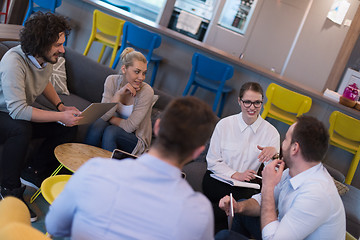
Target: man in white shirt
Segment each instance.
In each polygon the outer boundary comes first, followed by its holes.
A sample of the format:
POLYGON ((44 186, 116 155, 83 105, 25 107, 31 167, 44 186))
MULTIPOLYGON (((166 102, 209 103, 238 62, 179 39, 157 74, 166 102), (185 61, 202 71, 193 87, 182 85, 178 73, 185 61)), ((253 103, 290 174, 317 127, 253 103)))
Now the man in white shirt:
MULTIPOLYGON (((315 118, 302 116, 289 129, 282 144, 283 160, 275 160, 266 166, 263 171, 262 191, 246 201, 236 202, 227 195, 219 201, 219 207, 228 213, 230 200, 234 202, 234 209, 237 214, 232 229, 248 237, 260 239, 345 239, 346 228, 345 221, 345 213, 343 205, 332 178, 321 163, 328 148, 328 134, 323 124, 315 118), (288 168, 284 171, 285 163, 288 168), (260 228, 255 226, 260 223, 260 228), (261 229, 261 233, 255 231, 261 229)), ((233 231, 229 237, 229 232, 220 232, 215 239, 235 239, 233 231)))

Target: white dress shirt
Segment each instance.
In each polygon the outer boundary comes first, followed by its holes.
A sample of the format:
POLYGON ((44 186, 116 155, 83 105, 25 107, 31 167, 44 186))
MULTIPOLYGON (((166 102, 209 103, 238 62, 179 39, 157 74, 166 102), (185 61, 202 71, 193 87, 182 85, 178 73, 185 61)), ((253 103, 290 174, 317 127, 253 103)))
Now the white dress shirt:
POLYGON ((249 169, 257 171, 261 163, 258 159, 258 157, 261 152, 257 147, 257 145, 264 147, 275 147, 279 153, 280 147, 280 136, 275 127, 265 120, 258 116, 257 120, 251 125, 247 125, 242 118, 242 113, 234 115, 221 119, 216 126, 212 136, 206 159, 208 163, 208 169, 214 173, 231 177, 236 171, 243 172, 249 169))
MULTIPOLYGON (((262 231, 262 236, 264 240, 273 239, 279 240, 286 239, 290 239, 294 240, 298 239, 315 240, 324 239, 345 240, 346 224, 344 207, 333 180, 323 165, 319 164, 291 178, 289 174, 289 168, 284 171, 280 182, 275 188, 274 193, 275 203, 279 213, 277 221, 274 221, 265 226, 262 231)), ((261 206, 261 193, 253 196, 261 206)))

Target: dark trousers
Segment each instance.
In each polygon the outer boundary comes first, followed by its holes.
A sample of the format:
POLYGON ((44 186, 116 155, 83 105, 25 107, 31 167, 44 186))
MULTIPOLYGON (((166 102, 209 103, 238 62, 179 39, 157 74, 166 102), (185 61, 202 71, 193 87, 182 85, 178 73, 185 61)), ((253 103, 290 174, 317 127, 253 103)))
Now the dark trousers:
POLYGON ((217 180, 211 177, 210 174, 213 172, 207 170, 204 176, 203 181, 203 192, 212 203, 214 213, 215 225, 215 233, 222 229, 227 228, 227 217, 224 211, 220 209, 218 205, 221 198, 231 193, 236 201, 242 199, 249 199, 252 195, 257 194, 260 190, 256 189, 239 187, 234 187, 232 186, 217 180))
POLYGON ((262 238, 260 226, 260 219, 259 217, 255 217, 245 216, 238 214, 236 214, 234 218, 232 227, 230 231, 228 230, 223 230, 217 233, 215 237, 215 240, 239 240, 252 239, 261 240, 262 238))
POLYGON ((57 123, 38 123, 22 120, 15 120, 10 117, 8 113, 0 112, 0 143, 3 144, 2 161, 0 166, 1 176, 1 186, 11 189, 20 187, 20 174, 25 165, 29 165, 40 173, 45 175, 51 173, 58 164, 54 155, 54 148, 59 145, 64 143, 73 141, 76 135, 77 127, 65 127, 57 123), (33 158, 26 162, 26 154, 27 154, 31 139, 35 138, 45 138, 38 152, 35 154, 33 158))

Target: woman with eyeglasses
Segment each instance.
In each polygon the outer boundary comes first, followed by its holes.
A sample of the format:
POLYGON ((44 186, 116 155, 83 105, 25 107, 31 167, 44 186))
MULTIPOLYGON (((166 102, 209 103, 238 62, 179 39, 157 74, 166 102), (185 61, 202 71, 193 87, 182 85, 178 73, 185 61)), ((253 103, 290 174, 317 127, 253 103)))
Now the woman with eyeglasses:
POLYGON ((205 175, 203 181, 203 189, 205 194, 216 206, 221 198, 232 193, 233 197, 237 200, 245 198, 249 198, 260 190, 251 188, 239 187, 234 187, 210 177, 211 173, 235 179, 241 181, 249 181, 253 180, 261 164, 267 162, 279 153, 280 147, 280 136, 275 127, 265 120, 261 118, 260 113, 263 101, 263 89, 258 83, 252 82, 248 82, 243 84, 240 90, 238 100, 241 110, 239 114, 233 115, 220 120, 216 126, 211 139, 207 157, 208 170, 205 175))

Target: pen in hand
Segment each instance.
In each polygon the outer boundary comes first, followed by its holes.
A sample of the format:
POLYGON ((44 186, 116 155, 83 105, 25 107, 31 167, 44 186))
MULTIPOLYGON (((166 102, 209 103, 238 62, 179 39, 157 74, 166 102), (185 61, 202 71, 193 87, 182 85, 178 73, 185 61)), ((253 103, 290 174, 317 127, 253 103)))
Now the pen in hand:
POLYGON ((261 179, 262 179, 262 177, 256 174, 254 174, 255 177, 261 179))

